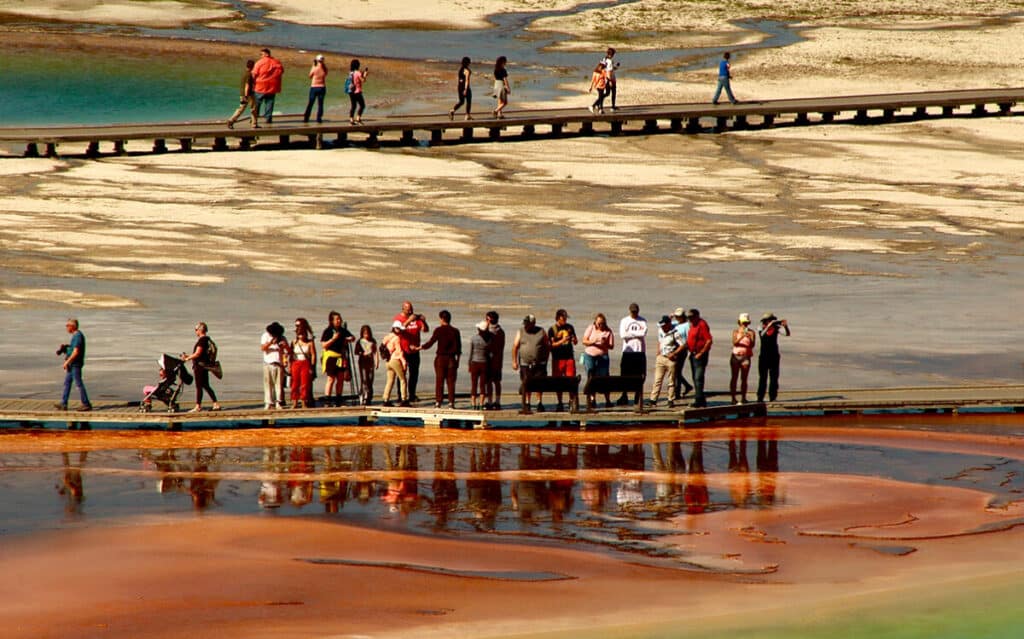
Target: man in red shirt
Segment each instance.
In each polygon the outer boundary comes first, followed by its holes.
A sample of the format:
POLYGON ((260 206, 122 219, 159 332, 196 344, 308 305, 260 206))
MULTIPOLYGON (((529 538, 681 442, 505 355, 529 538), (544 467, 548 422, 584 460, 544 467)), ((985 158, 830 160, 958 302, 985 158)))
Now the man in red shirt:
POLYGON ((709 358, 709 352, 713 342, 712 336, 707 322, 702 319, 698 309, 693 308, 687 311, 686 316, 691 326, 687 334, 687 348, 690 354, 690 360, 693 383, 695 390, 695 400, 692 406, 696 408, 702 408, 708 406, 704 392, 705 374, 709 358))
POLYGON ((277 94, 281 92, 284 69, 283 64, 277 59, 272 57, 269 49, 263 48, 261 52, 261 58, 253 65, 252 74, 254 82, 254 91, 256 102, 257 114, 261 111, 266 124, 272 123, 274 103, 277 94))
POLYGON ((392 322, 401 322, 404 327, 399 335, 402 349, 406 359, 408 379, 409 401, 413 402, 420 401, 416 394, 420 362, 420 354, 419 350, 422 333, 429 331, 429 327, 423 315, 414 313, 413 304, 409 301, 404 301, 402 311, 393 318, 392 322))

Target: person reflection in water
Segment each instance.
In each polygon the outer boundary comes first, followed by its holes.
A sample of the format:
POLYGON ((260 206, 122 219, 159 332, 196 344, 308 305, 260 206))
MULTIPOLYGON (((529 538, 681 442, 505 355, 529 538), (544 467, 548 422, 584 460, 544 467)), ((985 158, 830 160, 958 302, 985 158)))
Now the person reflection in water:
POLYGON ((434 452, 434 478, 432 483, 433 499, 430 510, 435 517, 435 529, 442 530, 446 528, 449 514, 458 508, 458 489, 456 480, 452 476, 455 470, 455 451, 453 446, 436 446, 434 452))
POLYGON ((290 456, 289 472, 292 477, 288 480, 289 497, 291 504, 297 508, 301 508, 312 501, 313 495, 313 481, 307 477, 314 472, 312 448, 308 447, 296 447, 291 449, 290 456))
POLYGON ((211 464, 216 461, 217 453, 216 449, 210 453, 205 453, 200 449, 195 451, 194 466, 192 470, 192 477, 189 484, 189 492, 192 499, 193 508, 200 512, 216 504, 215 493, 219 481, 208 476, 211 464))
POLYGON ((77 465, 72 466, 69 453, 62 453, 64 471, 62 479, 62 484, 57 486, 57 493, 65 497, 65 513, 69 515, 81 515, 81 505, 84 499, 84 486, 81 471, 87 460, 87 451, 79 452, 77 465))
POLYGON ((730 437, 728 444, 728 456, 729 486, 733 504, 737 507, 744 507, 749 501, 751 489, 750 474, 750 468, 747 456, 747 443, 745 435, 741 434, 737 437, 730 437))
POLYGON ((757 453, 756 462, 758 473, 758 483, 757 494, 761 505, 770 505, 776 503, 776 474, 779 470, 778 449, 778 441, 773 437, 769 439, 759 439, 757 443, 757 453))
MULTIPOLYGON (((324 505, 325 513, 338 513, 343 507, 348 495, 348 481, 332 478, 321 479, 319 486, 320 495, 319 500, 324 505)), ((326 447, 324 451, 324 469, 326 473, 331 474, 337 473, 348 469, 349 465, 344 458, 340 447, 326 447)))
POLYGON ((689 473, 687 477, 687 484, 684 490, 684 500, 688 514, 700 514, 706 512, 710 501, 704 466, 703 453, 703 441, 693 441, 689 464, 689 473))
MULTIPOLYGON (((500 481, 493 479, 482 479, 474 478, 466 480, 467 502, 474 515, 473 526, 480 532, 489 532, 495 529, 496 519, 502 503, 502 491, 500 481)), ((475 477, 479 474, 497 472, 501 470, 501 449, 499 445, 491 444, 475 445, 470 449, 469 467, 470 477, 475 477)))

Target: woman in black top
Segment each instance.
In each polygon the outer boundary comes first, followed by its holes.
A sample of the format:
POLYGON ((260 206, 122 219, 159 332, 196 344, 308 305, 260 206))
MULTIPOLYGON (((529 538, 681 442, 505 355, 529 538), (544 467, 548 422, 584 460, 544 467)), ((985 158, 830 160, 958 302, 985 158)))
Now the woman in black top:
POLYGON ((493 113, 495 118, 500 119, 504 117, 502 111, 508 105, 508 97, 511 93, 508 81, 508 73, 506 68, 507 58, 504 56, 499 56, 496 61, 494 71, 494 94, 497 100, 497 106, 493 113))
POLYGON ((457 80, 458 86, 458 102, 450 109, 449 114, 450 121, 454 119, 455 112, 464 104, 466 105, 466 121, 471 120, 472 92, 470 83, 472 72, 470 68, 471 61, 469 57, 463 57, 458 72, 457 80))
POLYGON ((207 366, 215 364, 210 360, 211 348, 211 341, 207 334, 208 327, 204 322, 200 322, 195 326, 195 331, 198 337, 192 354, 183 354, 183 361, 193 361, 193 371, 196 390, 196 405, 191 412, 198 412, 202 410, 202 403, 205 390, 213 401, 213 411, 222 409, 209 382, 209 370, 207 366))

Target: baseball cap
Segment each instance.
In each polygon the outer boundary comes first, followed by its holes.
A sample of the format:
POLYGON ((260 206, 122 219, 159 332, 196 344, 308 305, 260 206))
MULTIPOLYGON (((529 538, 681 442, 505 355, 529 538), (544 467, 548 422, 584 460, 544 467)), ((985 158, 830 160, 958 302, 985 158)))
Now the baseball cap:
POLYGON ((750 318, 748 313, 740 313, 738 318, 738 322, 740 323, 744 323, 749 324, 750 322, 750 318))
POLYGON ((398 328, 399 329, 404 329, 404 325, 401 321, 395 320, 392 325, 392 329, 398 328))
POLYGON ((663 315, 660 320, 659 324, 663 325, 667 324, 671 324, 671 318, 667 315, 663 315))
POLYGON ((532 314, 528 314, 524 317, 523 322, 525 324, 532 324, 536 323, 536 319, 535 315, 532 314))
POLYGON ((761 318, 762 321, 772 320, 776 319, 776 317, 773 312, 766 312, 761 318))
POLYGON ((320 61, 324 61, 324 55, 322 54, 318 54, 315 58, 315 60, 320 61))
POLYGON ((686 313, 684 309, 682 307, 678 307, 673 311, 673 315, 676 317, 684 317, 686 313))

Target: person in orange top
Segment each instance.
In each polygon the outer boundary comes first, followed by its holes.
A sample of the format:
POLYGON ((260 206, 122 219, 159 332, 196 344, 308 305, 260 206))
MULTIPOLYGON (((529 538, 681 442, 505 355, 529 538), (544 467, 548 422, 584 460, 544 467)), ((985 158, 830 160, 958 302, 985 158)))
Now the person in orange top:
POLYGON ((607 70, 604 64, 600 63, 595 67, 592 76, 592 81, 588 92, 593 92, 596 87, 598 94, 597 100, 588 108, 593 113, 604 113, 604 108, 603 104, 608 92, 608 79, 607 70))
POLYGON ((276 97, 281 91, 284 68, 282 63, 272 56, 269 49, 263 48, 261 52, 261 57, 253 67, 252 74, 257 107, 257 111, 262 113, 264 119, 267 124, 272 123, 274 103, 276 97))

